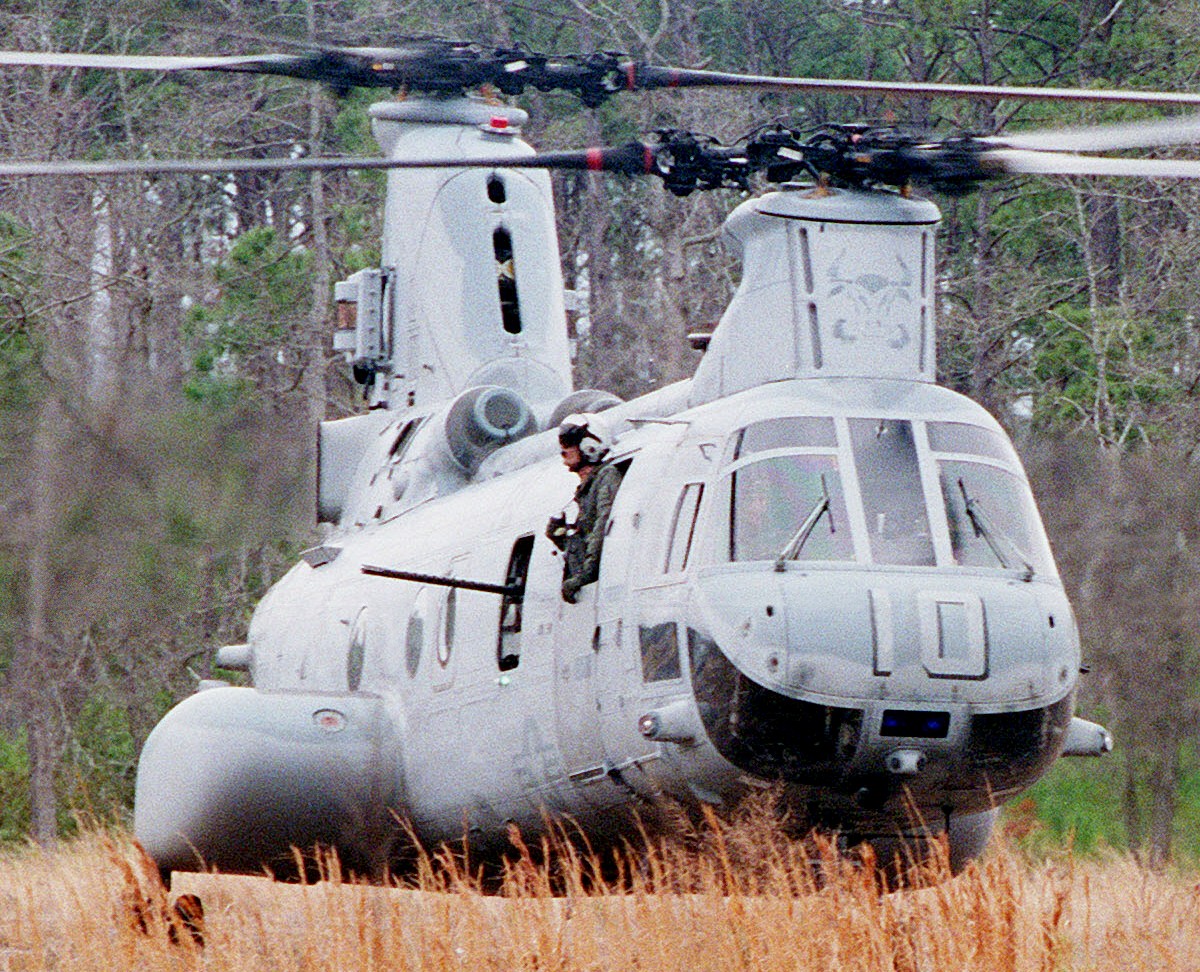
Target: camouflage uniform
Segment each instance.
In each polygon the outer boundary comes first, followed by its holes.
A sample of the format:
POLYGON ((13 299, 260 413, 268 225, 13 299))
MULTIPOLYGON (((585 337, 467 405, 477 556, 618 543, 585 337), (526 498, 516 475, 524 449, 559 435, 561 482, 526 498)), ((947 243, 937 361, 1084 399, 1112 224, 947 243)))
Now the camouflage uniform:
POLYGON ((613 465, 601 465, 576 488, 574 498, 579 510, 575 524, 566 525, 557 517, 551 521, 547 534, 555 545, 566 553, 562 589, 563 598, 569 603, 575 603, 580 588, 598 579, 601 551, 614 498, 622 480, 622 472, 613 465))

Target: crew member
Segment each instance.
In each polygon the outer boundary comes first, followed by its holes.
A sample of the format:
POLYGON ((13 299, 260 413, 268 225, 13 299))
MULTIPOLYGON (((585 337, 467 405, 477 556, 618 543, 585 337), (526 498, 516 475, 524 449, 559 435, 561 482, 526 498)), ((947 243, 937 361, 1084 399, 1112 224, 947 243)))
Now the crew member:
POLYGON ((573 497, 578 511, 574 523, 568 523, 565 513, 552 517, 546 531, 548 537, 565 555, 562 596, 569 603, 575 603, 581 587, 598 580, 601 551, 614 498, 622 478, 620 469, 602 463, 611 446, 609 434, 602 420, 592 414, 574 414, 564 419, 559 427, 559 439, 564 465, 579 476, 580 482, 573 497))

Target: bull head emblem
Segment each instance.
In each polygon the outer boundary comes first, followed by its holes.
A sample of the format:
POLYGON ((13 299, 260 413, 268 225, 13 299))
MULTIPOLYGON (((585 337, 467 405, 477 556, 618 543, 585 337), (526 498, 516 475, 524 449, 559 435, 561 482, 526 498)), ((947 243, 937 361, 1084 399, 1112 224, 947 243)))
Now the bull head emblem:
POLYGON ((888 275, 878 272, 867 272, 847 277, 841 267, 847 251, 843 249, 830 267, 828 297, 841 299, 835 305, 834 336, 845 343, 863 339, 884 342, 892 349, 904 348, 911 340, 906 319, 896 313, 900 306, 913 304, 911 289, 914 279, 912 271, 898 254, 893 257, 895 275, 888 275))

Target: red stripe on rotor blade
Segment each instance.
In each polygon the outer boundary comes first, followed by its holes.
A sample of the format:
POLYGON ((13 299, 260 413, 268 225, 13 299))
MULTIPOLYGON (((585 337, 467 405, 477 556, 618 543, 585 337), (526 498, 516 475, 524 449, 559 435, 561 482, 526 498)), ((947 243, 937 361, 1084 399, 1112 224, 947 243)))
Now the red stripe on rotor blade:
POLYGON ((636 90, 636 63, 631 61, 626 64, 626 80, 627 90, 632 91, 636 90))
POLYGON ((586 150, 586 166, 589 171, 603 171, 604 167, 603 150, 599 148, 590 148, 586 150))
POLYGON ((667 87, 672 88, 678 87, 680 82, 680 74, 678 70, 672 69, 669 73, 669 79, 667 87))
POLYGON ((643 163, 644 173, 649 174, 654 171, 655 155, 651 145, 644 145, 643 150, 643 163))

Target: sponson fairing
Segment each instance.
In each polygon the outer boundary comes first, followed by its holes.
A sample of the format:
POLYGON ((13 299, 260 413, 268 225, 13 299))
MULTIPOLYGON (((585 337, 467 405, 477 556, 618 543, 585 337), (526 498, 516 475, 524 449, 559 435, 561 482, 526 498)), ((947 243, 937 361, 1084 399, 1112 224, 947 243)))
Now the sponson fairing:
MULTIPOLYGON (((253 617, 247 649, 225 656, 245 660, 255 687, 204 692, 175 709, 153 734, 139 771, 136 832, 162 867, 246 866, 289 856, 288 844, 333 843, 361 867, 380 867, 406 838, 402 827, 378 824, 401 815, 425 842, 470 837, 481 851, 503 846, 510 822, 535 831, 549 813, 568 814, 592 834, 618 836, 628 811, 648 812, 663 801, 730 804, 748 789, 779 782, 813 823, 882 843, 922 826, 948 830, 958 863, 983 849, 998 801, 1032 783, 1063 750, 1100 751, 1107 737, 1071 716, 1079 659, 1078 636, 1022 469, 999 425, 976 404, 932 383, 932 205, 890 197, 866 199, 795 189, 746 203, 730 221, 747 261, 744 279, 694 379, 604 412, 618 438, 609 460, 623 469, 597 582, 573 605, 560 599, 561 560, 542 530, 573 492, 552 430, 497 439, 466 463, 449 416, 472 388, 440 387, 427 408, 400 403, 352 422, 327 452, 342 465, 321 475, 326 507, 340 515, 340 525, 266 596, 253 617), (166 742, 198 731, 206 748, 238 753, 234 774, 209 759, 181 765, 166 742), (273 820, 246 850, 243 821, 269 802, 273 820), (363 567, 399 568, 443 583, 365 575, 363 567), (355 451, 362 459, 353 476, 342 467, 355 451)), ((525 402, 536 382, 517 388, 491 384, 525 402)), ((548 409, 536 402, 528 410, 544 423, 548 409)), ((515 430, 520 406, 502 412, 515 430)))

